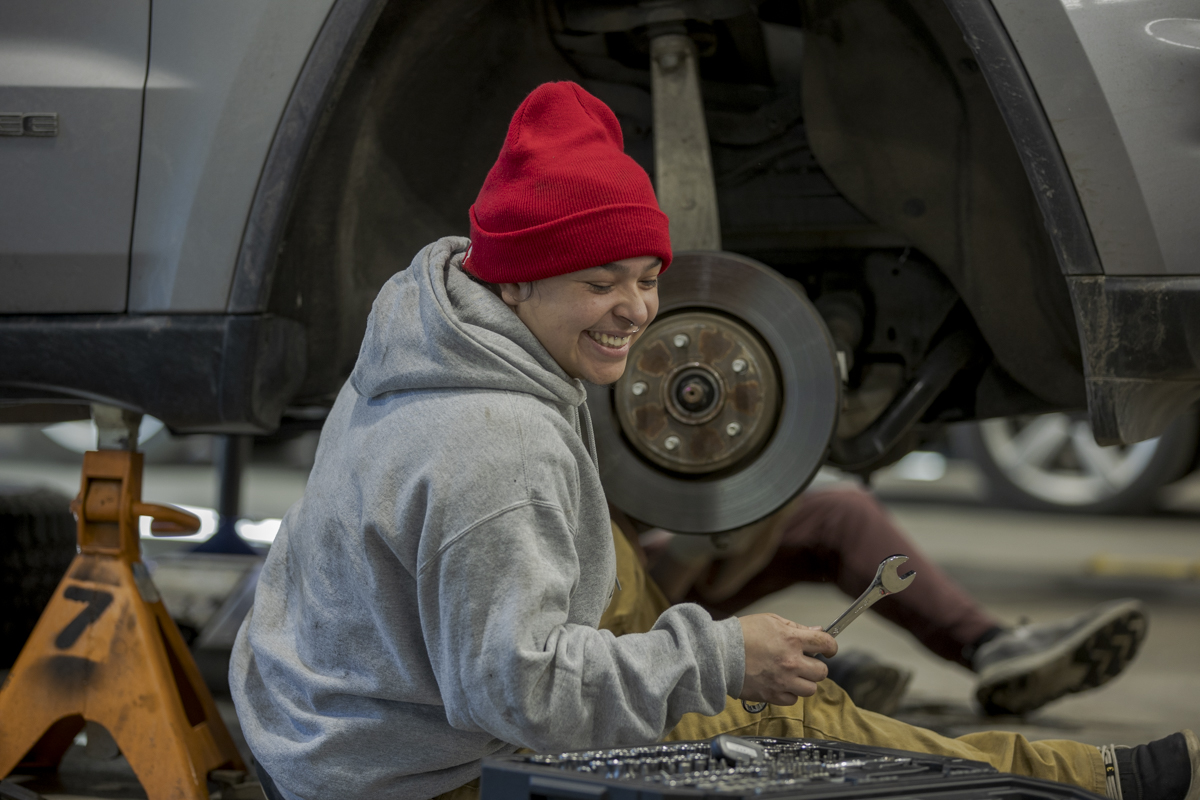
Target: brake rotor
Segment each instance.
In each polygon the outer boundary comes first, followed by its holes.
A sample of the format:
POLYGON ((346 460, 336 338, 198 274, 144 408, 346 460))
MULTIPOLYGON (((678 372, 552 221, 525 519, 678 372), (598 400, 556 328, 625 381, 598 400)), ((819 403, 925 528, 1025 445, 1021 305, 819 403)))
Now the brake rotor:
POLYGON ((800 287, 758 262, 730 252, 677 253, 672 268, 660 281, 658 318, 632 346, 625 375, 614 385, 588 387, 602 478, 609 500, 635 519, 681 533, 717 533, 747 525, 772 513, 807 485, 822 464, 837 421, 841 386, 833 342, 821 318, 800 287))

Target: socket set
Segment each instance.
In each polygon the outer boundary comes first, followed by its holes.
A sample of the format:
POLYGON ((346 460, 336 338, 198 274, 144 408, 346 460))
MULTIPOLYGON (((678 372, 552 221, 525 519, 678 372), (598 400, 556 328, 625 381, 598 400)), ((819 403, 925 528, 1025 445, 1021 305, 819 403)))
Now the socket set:
POLYGON ((843 798, 933 798, 940 800, 1049 800, 1053 798, 1093 799, 1097 796, 1067 785, 1004 774, 981 762, 821 740, 721 737, 714 741, 665 743, 637 747, 541 755, 518 755, 489 758, 483 764, 481 800, 581 800, 585 798, 616 800, 664 800, 668 798, 707 798, 717 800, 748 798, 799 798, 818 800, 843 798))

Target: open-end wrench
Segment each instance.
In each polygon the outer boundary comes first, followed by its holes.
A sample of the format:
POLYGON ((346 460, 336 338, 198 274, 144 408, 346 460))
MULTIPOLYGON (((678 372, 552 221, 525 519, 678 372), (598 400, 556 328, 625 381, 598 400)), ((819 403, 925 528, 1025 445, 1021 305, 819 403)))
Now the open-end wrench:
MULTIPOLYGON (((898 593, 908 587, 915 578, 916 572, 910 569, 903 577, 899 573, 899 568, 908 561, 908 556, 897 554, 886 558, 880 563, 873 581, 854 603, 830 625, 824 629, 829 635, 835 638, 857 618, 877 601, 888 595, 898 593)), ((749 703, 743 699, 743 708, 750 713, 760 713, 766 706, 767 702, 749 703)))

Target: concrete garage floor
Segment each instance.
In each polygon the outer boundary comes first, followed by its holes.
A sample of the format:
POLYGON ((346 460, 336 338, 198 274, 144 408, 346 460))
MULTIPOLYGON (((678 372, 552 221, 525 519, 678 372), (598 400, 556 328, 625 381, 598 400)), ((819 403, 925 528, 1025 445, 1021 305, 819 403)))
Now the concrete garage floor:
MULTIPOLYGON (((1005 622, 1054 620, 1108 599, 1135 595, 1146 602, 1150 616, 1149 637, 1138 659, 1122 676, 1097 691, 1061 700, 1026 718, 984 718, 974 709, 972 675, 923 651, 911 636, 869 613, 840 638, 842 650, 861 649, 916 671, 899 718, 952 735, 990 728, 1012 729, 1032 738, 1072 738, 1096 744, 1113 742, 1132 744, 1163 736, 1182 727, 1200 728, 1200 584, 1200 478, 1193 477, 1171 491, 1160 514, 1133 518, 1038 514, 995 509, 982 504, 980 478, 971 464, 953 461, 943 480, 913 483, 888 474, 877 476, 876 490, 917 544, 1005 622), (1089 566, 1098 555, 1130 568, 1144 567, 1151 576, 1114 578, 1091 574, 1089 566), (1191 563, 1191 577, 1169 578, 1172 568, 1191 563)), ((249 467, 243 508, 249 518, 280 517, 301 492, 308 472, 279 458, 249 467)), ((147 469, 144 493, 146 500, 213 507, 216 480, 207 464, 151 464, 147 469)), ((70 753, 69 778, 42 790, 47 797, 139 797, 121 774, 123 760, 90 763, 80 746, 70 753)), ((830 585, 798 585, 762 601, 751 610, 772 611, 807 624, 828 624, 849 601, 830 585)), ((0 447, 0 484, 43 484, 74 494, 78 485, 78 467, 68 459, 29 458, 0 447)), ((160 554, 177 546, 153 541, 146 551, 160 554)), ((235 725, 231 703, 220 701, 223 714, 235 725)))

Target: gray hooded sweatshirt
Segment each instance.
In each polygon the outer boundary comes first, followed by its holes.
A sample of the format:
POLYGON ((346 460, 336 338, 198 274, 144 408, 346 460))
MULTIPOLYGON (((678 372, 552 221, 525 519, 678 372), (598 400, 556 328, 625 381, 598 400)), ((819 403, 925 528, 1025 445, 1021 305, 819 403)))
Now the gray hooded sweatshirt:
POLYGON ((448 237, 422 249, 408 269, 392 277, 375 301, 357 364, 328 417, 305 493, 286 515, 262 572, 252 613, 240 629, 229 673, 233 697, 250 749, 287 798, 428 798, 478 777, 481 757, 523 747, 543 752, 655 742, 687 712, 716 713, 741 690, 745 648, 737 619, 715 622, 697 605, 679 605, 664 613, 650 633, 617 637, 596 627, 616 587, 614 546, 581 381, 570 379, 511 310, 459 269, 468 240, 448 237))

